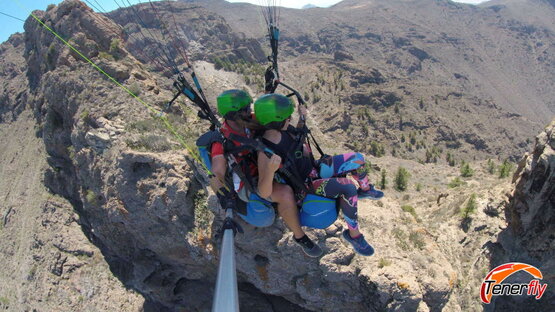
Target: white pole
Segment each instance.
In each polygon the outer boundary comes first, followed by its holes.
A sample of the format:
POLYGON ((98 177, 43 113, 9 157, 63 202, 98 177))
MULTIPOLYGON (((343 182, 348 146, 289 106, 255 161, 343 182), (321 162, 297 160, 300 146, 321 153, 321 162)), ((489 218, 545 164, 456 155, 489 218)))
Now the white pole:
MULTIPOLYGON (((236 268, 234 242, 234 234, 233 229, 227 228, 224 232, 221 249, 219 267, 212 312, 239 312, 239 304, 237 284, 236 268)), ((226 209, 226 218, 233 218, 233 213, 231 209, 226 209)))

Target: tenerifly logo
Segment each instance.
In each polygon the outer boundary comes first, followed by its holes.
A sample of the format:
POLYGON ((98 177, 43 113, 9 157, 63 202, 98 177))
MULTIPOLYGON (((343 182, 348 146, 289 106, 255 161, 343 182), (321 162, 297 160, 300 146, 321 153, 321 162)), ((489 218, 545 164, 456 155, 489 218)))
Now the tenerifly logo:
POLYGON ((482 283, 480 292, 482 302, 489 304, 493 296, 500 295, 514 295, 512 296, 523 295, 534 296, 537 301, 543 296, 547 287, 547 283, 541 284, 539 280, 543 278, 541 271, 535 267, 524 263, 508 263, 497 267, 490 271, 482 283), (520 271, 524 271, 530 274, 534 279, 527 284, 509 283, 503 283, 504 280, 511 275, 520 271))

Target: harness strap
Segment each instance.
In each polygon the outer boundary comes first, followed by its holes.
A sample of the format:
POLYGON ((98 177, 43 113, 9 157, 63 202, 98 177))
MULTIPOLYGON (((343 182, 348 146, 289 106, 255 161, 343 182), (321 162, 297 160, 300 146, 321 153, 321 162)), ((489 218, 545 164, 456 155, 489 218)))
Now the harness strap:
POLYGON ((277 145, 270 141, 266 139, 262 138, 264 144, 268 145, 281 152, 285 157, 285 161, 282 166, 278 170, 278 172, 286 181, 297 189, 308 194, 315 193, 310 182, 308 188, 305 182, 299 175, 299 171, 294 159, 291 158, 291 153, 283 150, 277 145))

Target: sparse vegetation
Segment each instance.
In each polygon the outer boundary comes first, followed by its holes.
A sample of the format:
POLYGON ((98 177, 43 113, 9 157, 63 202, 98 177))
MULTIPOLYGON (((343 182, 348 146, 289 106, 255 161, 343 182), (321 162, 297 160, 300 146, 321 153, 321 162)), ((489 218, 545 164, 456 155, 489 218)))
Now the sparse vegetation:
POLYGON ((68 155, 71 161, 72 159, 72 162, 75 158, 75 147, 73 146, 69 146, 68 148, 67 146, 68 155))
POLYGON ((404 205, 400 207, 403 211, 411 214, 417 222, 421 222, 421 220, 418 216, 414 208, 415 207, 413 207, 409 205, 404 205))
POLYGON ((194 215, 194 232, 199 240, 202 240, 209 237, 210 222, 213 216, 213 215, 208 208, 207 197, 206 190, 201 189, 193 195, 194 215))
MULTIPOLYGON (((426 163, 435 163, 437 162, 441 155, 441 149, 435 146, 434 145, 431 149, 427 149, 426 152, 426 163)), ((419 145, 418 144, 417 149, 421 146, 419 145)))
POLYGON ((395 188, 399 191, 404 191, 407 189, 408 185, 408 179, 410 178, 410 174, 405 168, 401 167, 400 166, 396 174, 395 181, 395 188))
POLYGON ((477 197, 475 193, 473 193, 470 197, 465 206, 461 211, 462 217, 465 219, 470 217, 476 210, 477 206, 476 197, 477 197))
POLYGON ((492 159, 489 159, 487 163, 487 169, 488 173, 493 174, 491 175, 495 174, 495 165, 492 159))
POLYGON ((84 110, 80 115, 80 119, 84 121, 88 119, 89 117, 89 112, 88 110, 84 110))
POLYGON ((8 298, 3 296, 1 296, 0 299, 0 304, 5 305, 3 306, 8 307, 10 302, 8 298))
POLYGON ((133 82, 128 88, 129 91, 136 96, 139 96, 141 93, 141 88, 138 82, 133 82))
POLYGON ((500 179, 505 178, 507 178, 511 173, 513 169, 513 164, 506 159, 505 159, 499 168, 499 177, 500 179))
POLYGON ((471 215, 475 212, 477 207, 476 198, 476 194, 473 193, 470 197, 466 204, 464 208, 461 209, 461 214, 462 218, 460 226, 464 232, 467 232, 470 227, 471 221, 472 223, 472 219, 471 215))
POLYGON ((87 202, 88 203, 94 206, 97 206, 98 204, 97 194, 92 190, 88 189, 86 193, 85 198, 87 202))
POLYGON ((122 55, 122 51, 120 47, 121 42, 120 41, 119 39, 115 38, 113 38, 110 43, 110 46, 109 51, 115 60, 119 60, 120 59, 122 55))
POLYGON ((361 170, 368 175, 372 174, 373 170, 372 165, 370 161, 366 161, 366 162, 363 167, 358 170, 361 170))
POLYGON ((378 263, 378 268, 383 268, 383 267, 391 265, 392 263, 391 261, 384 258, 380 258, 380 259, 378 263))
POLYGON ((387 173, 386 169, 382 169, 381 172, 380 187, 380 189, 385 190, 387 186, 388 183, 387 178, 387 173))
POLYGON ((462 162, 460 170, 460 173, 462 177, 471 177, 474 175, 474 171, 470 166, 470 164, 466 162, 462 162))
POLYGON ((396 228, 392 230, 392 235, 396 238, 398 247, 402 250, 406 251, 410 250, 410 247, 408 243, 407 242, 407 238, 408 238, 406 233, 400 229, 398 228, 396 228))
POLYGON ((417 192, 420 192, 422 189, 422 185, 419 183, 417 183, 415 188, 417 192))
POLYGON ((56 55, 56 49, 54 43, 53 43, 49 46, 46 57, 47 59, 47 64, 51 67, 53 67, 55 65, 56 55))
POLYGON ((132 149, 141 151, 162 152, 171 150, 173 146, 168 140, 165 136, 154 134, 147 134, 145 135, 139 135, 138 139, 132 140, 130 139, 126 140, 126 145, 132 149))
POLYGON ((151 131, 158 130, 165 130, 162 126, 156 119, 153 118, 149 119, 139 120, 126 125, 126 131, 130 131, 134 130, 140 133, 153 132, 151 131))
POLYGON ((103 51, 100 51, 98 55, 100 58, 112 61, 116 60, 115 59, 112 55, 107 52, 103 51))
POLYGON ((373 155, 373 156, 380 157, 384 156, 385 152, 383 145, 375 141, 372 141, 370 145, 369 153, 373 155))
POLYGON ((451 188, 455 188, 466 184, 466 182, 461 179, 459 178, 461 177, 455 177, 450 183, 449 181, 448 187, 451 188))
POLYGON ((415 145, 417 140, 416 138, 416 134, 414 132, 410 132, 409 135, 409 139, 410 145, 415 145))
POLYGON ((33 265, 29 271, 27 276, 27 280, 31 280, 34 279, 35 276, 37 271, 37 266, 35 265, 33 265))
POLYGON ((456 162, 454 157, 449 151, 446 156, 446 160, 449 165, 449 166, 454 167, 456 164, 456 162))
POLYGON ((415 248, 422 249, 424 248, 425 244, 424 240, 422 236, 419 232, 414 231, 409 234, 409 240, 413 245, 415 248))

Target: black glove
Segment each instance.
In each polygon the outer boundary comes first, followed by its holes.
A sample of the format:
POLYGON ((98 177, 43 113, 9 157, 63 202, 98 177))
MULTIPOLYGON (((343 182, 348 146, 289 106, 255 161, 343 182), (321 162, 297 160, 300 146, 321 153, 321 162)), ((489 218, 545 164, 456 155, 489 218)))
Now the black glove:
POLYGON ((236 204, 236 193, 233 191, 231 191, 225 187, 221 187, 216 193, 216 195, 218 198, 221 208, 226 210, 229 209, 235 209, 236 207, 235 202, 236 204))
POLYGON ((277 82, 273 68, 274 67, 268 67, 265 73, 265 92, 268 93, 273 93, 277 87, 277 82))

